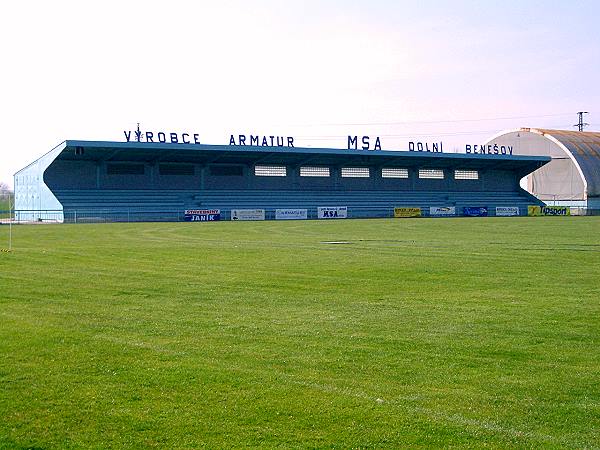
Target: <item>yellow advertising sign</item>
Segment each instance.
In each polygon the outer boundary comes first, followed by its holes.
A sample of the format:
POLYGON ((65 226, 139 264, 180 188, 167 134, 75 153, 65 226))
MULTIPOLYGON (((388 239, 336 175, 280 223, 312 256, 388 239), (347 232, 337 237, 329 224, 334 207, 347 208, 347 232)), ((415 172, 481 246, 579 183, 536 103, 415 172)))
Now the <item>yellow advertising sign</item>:
POLYGON ((528 208, 528 216, 541 216, 541 207, 537 205, 529 205, 528 208))
POLYGON ((566 206, 548 206, 528 205, 528 216, 571 216, 570 207, 566 206))
POLYGON ((394 217, 397 218, 421 217, 421 208, 415 207, 401 207, 399 208, 394 208, 394 217))

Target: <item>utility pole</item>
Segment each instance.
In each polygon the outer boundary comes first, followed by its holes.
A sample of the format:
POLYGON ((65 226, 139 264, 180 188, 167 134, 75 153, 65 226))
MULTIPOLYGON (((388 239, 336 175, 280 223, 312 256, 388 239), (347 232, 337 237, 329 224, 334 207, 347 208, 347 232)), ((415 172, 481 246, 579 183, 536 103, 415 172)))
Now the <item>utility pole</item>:
POLYGON ((572 126, 577 127, 579 131, 584 131, 584 127, 589 126, 589 123, 584 123, 583 118, 584 114, 588 114, 590 113, 583 111, 581 111, 577 113, 578 115, 578 124, 572 126))

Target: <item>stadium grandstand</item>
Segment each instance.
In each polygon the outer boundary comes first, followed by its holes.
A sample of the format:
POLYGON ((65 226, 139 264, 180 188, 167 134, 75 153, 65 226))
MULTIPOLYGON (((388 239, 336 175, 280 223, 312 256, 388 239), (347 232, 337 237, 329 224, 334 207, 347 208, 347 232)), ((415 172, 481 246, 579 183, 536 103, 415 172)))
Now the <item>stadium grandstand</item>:
POLYGON ((527 215, 527 205, 544 205, 541 201, 520 187, 519 180, 549 162, 550 158, 545 156, 481 155, 376 150, 370 151, 289 147, 85 141, 65 141, 14 175, 16 220, 39 221, 52 220, 69 222, 89 220, 136 221, 182 220, 185 210, 218 210, 221 219, 230 219, 232 210, 262 209, 267 219, 276 217, 276 211, 285 208, 305 209, 307 218, 316 218, 319 207, 344 207, 348 213, 342 217, 393 217, 395 208, 419 208, 424 216, 450 211, 452 215, 461 215, 462 207, 489 207, 489 215, 496 215, 494 207, 510 208, 517 215, 527 215))
POLYGON ((512 146, 514 155, 544 155, 551 158, 551 162, 536 170, 527 176, 526 186, 528 191, 538 198, 549 204, 585 208, 592 210, 600 209, 600 132, 594 132, 529 128, 521 128, 502 132, 491 138, 487 145, 512 146))

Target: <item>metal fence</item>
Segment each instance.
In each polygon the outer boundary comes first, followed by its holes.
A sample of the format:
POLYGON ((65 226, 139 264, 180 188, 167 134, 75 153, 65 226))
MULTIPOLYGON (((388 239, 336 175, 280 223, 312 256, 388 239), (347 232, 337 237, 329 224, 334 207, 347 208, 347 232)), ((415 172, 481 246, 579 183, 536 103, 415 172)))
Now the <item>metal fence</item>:
MULTIPOLYGON (((0 211, 0 223, 101 223, 124 222, 181 222, 186 220, 184 210, 156 211, 93 209, 80 210, 28 210, 0 211)), ((394 208, 357 208, 347 207, 347 218, 394 218, 394 208)), ((437 214, 431 214, 429 208, 421 208, 421 217, 460 217, 465 216, 462 208, 456 207, 453 213, 437 214)), ((572 216, 600 216, 600 209, 572 207, 570 212, 572 216)), ((306 219, 319 219, 317 208, 301 208, 306 210, 306 219)), ((276 209, 264 209, 264 220, 276 220, 276 209)), ((219 210, 219 220, 232 220, 232 210, 219 210)), ((527 208, 520 207, 519 216, 527 216, 527 208)), ((489 216, 494 216, 495 207, 489 207, 489 216)))
MULTIPOLYGON (((93 223, 132 222, 181 222, 186 221, 184 210, 159 211, 143 210, 126 210, 84 209, 60 211, 56 210, 16 210, 11 213, 4 211, 5 222, 10 217, 14 223, 93 223)), ((376 218, 394 217, 394 212, 392 208, 371 208, 367 209, 355 208, 348 208, 348 218, 365 218, 369 217, 376 218)), ((264 220, 276 220, 276 209, 264 209, 264 220)), ((231 220, 233 211, 220 209, 219 220, 231 220)), ((317 209, 302 208, 307 210, 307 219, 318 219, 317 209)))

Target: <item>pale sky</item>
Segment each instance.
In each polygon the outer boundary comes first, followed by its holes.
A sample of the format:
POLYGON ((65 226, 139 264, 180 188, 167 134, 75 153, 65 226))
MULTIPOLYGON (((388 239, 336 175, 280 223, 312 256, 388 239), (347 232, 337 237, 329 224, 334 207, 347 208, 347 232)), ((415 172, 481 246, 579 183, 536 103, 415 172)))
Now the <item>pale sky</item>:
POLYGON ((381 136, 383 150, 408 150, 408 141, 443 142, 445 151, 463 151, 466 143, 480 143, 501 130, 523 126, 574 129, 577 111, 588 111, 589 130, 600 130, 600 1, 455 1, 317 0, 111 1, 7 1, 0 16, 0 127, 2 137, 0 153, 0 180, 13 184, 12 174, 66 139, 124 141, 123 130, 131 130, 140 122, 142 130, 199 133, 202 144, 228 144, 230 133, 293 136, 296 146, 346 148, 348 135, 381 136))

